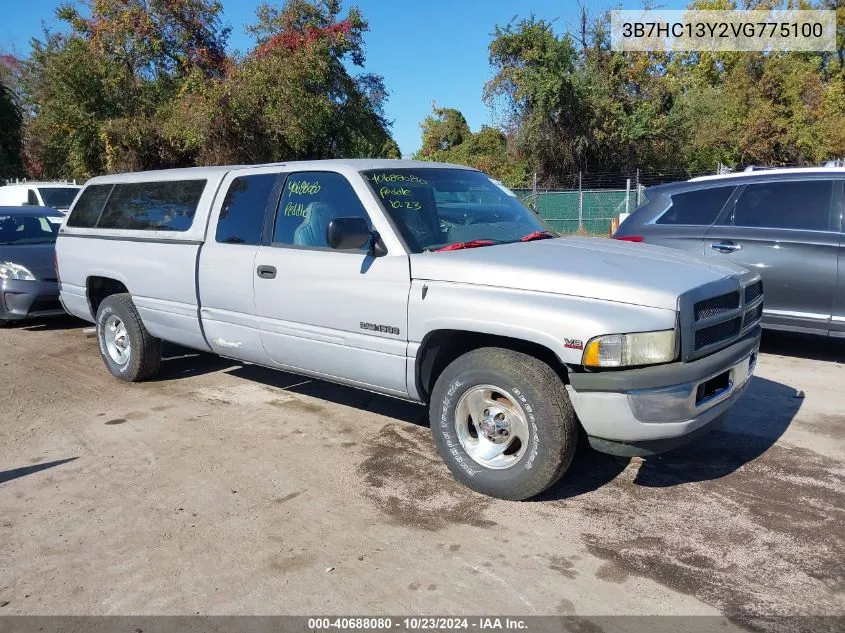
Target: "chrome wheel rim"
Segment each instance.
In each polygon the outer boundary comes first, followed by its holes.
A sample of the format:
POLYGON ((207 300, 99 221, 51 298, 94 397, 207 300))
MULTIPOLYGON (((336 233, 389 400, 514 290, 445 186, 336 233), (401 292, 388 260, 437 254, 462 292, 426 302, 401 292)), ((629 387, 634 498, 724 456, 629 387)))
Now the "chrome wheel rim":
POLYGON ((500 470, 512 467, 520 461, 529 445, 529 427, 524 410, 513 396, 503 389, 492 385, 480 385, 472 388, 462 395, 457 404, 455 411, 455 431, 461 446, 476 463, 487 468, 500 470))
POLYGON ((114 362, 120 365, 126 364, 129 360, 130 356, 131 348, 129 336, 125 325, 121 319, 114 315, 110 315, 106 320, 104 324, 102 334, 106 349, 109 356, 114 362))

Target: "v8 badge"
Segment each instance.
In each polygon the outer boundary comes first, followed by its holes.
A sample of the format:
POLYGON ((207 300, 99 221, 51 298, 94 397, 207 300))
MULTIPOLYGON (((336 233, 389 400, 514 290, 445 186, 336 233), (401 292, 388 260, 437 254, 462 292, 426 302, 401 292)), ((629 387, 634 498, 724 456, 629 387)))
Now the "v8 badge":
POLYGON ((571 349, 583 350, 583 342, 578 339, 574 339, 564 338, 564 347, 571 349))

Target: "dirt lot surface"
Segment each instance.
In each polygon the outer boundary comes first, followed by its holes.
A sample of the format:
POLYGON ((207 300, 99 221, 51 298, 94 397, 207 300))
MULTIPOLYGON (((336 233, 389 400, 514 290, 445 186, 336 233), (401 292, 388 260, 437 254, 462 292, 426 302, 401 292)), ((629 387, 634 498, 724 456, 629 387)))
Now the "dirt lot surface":
POLYGON ((0 614, 558 614, 584 616, 615 614, 709 614, 723 617, 727 629, 777 628, 780 616, 845 614, 845 367, 845 344, 766 335, 756 377, 724 427, 689 447, 656 459, 614 459, 583 449, 565 479, 541 499, 522 503, 500 502, 476 494, 455 483, 435 453, 423 408, 354 390, 176 349, 156 381, 131 386, 111 378, 101 363, 94 340, 85 337, 78 321, 61 321, 0 330, 0 614))

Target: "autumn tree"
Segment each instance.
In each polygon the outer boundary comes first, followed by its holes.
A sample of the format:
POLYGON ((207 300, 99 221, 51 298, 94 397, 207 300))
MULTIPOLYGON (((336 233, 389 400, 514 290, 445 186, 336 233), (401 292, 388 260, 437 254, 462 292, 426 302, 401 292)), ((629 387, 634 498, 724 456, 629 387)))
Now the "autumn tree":
POLYGON ((360 68, 364 65, 363 37, 368 25, 355 6, 344 16, 340 16, 340 2, 336 0, 312 1, 290 0, 281 9, 265 4, 257 9, 257 22, 248 29, 258 40, 255 48, 234 64, 224 79, 187 91, 179 104, 170 128, 174 135, 183 137, 202 163, 241 162, 342 157, 399 157, 399 150, 391 136, 383 107, 388 94, 381 77, 370 73, 350 74, 347 65, 360 68))
POLYGON ((274 161, 345 156, 400 156, 382 109, 388 93, 381 77, 367 73, 351 74, 346 68, 364 65, 363 37, 368 25, 355 7, 342 17, 337 0, 290 0, 280 7, 261 5, 251 32, 257 40, 255 48, 239 59, 225 54, 229 30, 220 24, 221 3, 217 0, 91 0, 84 13, 75 5, 63 5, 56 14, 69 25, 69 33, 45 33, 43 40, 33 42, 33 54, 26 64, 24 82, 28 107, 27 142, 44 176, 85 177, 105 171, 123 171, 206 164, 274 161))
POLYGON ((222 76, 225 62, 225 47, 228 30, 219 25, 220 2, 213 0, 90 0, 84 16, 76 4, 64 4, 57 11, 57 17, 69 26, 68 33, 45 33, 43 40, 33 41, 33 53, 27 63, 25 85, 32 116, 27 125, 27 138, 46 176, 85 177, 102 172, 183 165, 186 159, 159 134, 168 108, 186 81, 222 76))

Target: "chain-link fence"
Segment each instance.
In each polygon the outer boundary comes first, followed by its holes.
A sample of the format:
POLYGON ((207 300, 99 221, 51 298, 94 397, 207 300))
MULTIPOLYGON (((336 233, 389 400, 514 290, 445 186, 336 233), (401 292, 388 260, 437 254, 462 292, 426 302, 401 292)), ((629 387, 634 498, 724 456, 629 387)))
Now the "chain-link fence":
POLYGON ((644 171, 636 170, 630 173, 613 172, 568 174, 559 177, 546 179, 540 184, 535 180, 514 190, 524 203, 535 210, 552 228, 561 233, 585 233, 595 235, 610 235, 612 222, 623 214, 632 212, 643 199, 645 187, 666 182, 672 182, 711 172, 694 173, 687 170, 644 171))
POLYGON ((540 191, 535 196, 531 190, 517 190, 517 195, 536 211, 552 228, 561 233, 574 233, 579 232, 604 235, 609 234, 613 218, 619 218, 620 214, 631 212, 638 205, 638 194, 636 190, 582 190, 571 191, 540 191))

